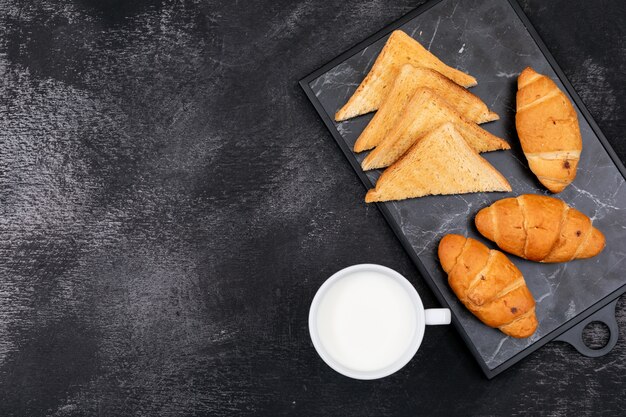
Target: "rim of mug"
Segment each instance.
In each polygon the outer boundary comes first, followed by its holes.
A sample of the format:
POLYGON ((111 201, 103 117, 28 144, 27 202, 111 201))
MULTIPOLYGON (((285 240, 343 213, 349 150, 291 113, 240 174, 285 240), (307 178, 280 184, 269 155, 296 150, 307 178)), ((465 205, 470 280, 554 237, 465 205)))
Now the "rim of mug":
POLYGON ((422 343, 426 327, 424 307, 420 297, 415 288, 403 275, 392 269, 378 264, 358 264, 341 269, 329 277, 320 287, 316 293, 310 306, 308 323, 310 336, 315 349, 324 362, 338 373, 355 379, 366 380, 379 379, 390 375, 400 370, 414 357, 422 343), (416 314, 417 327, 410 344, 406 351, 391 364, 383 368, 371 371, 360 371, 349 368, 334 359, 325 349, 319 336, 317 325, 317 314, 321 300, 328 290, 339 280, 353 273, 366 271, 381 273, 394 279, 402 285, 409 295, 414 305, 414 310, 416 314))

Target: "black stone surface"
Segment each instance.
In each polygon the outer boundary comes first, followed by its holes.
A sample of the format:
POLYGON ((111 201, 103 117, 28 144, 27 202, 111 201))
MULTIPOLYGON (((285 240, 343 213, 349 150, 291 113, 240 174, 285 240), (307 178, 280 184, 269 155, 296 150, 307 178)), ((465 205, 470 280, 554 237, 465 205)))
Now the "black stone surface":
MULTIPOLYGON (((308 339, 306 317, 313 294, 326 277, 344 266, 364 262, 381 263, 400 271, 416 286, 428 308, 436 302, 376 208, 362 203, 364 189, 296 83, 303 76, 421 3, 410 1, 263 1, 241 2, 81 0, 75 2, 0 0, 0 416, 166 415, 370 416, 393 415, 625 415, 626 403, 622 394, 626 376, 626 304, 617 304, 620 340, 610 355, 596 359, 584 358, 566 344, 551 343, 492 381, 487 381, 453 328, 433 328, 413 361, 398 373, 381 381, 359 382, 338 375, 319 360, 308 339)), ((625 128, 626 6, 618 1, 524 0, 521 4, 621 158, 626 161, 625 128)), ((595 326, 587 337, 597 344, 604 334, 595 326)))
MULTIPOLYGON (((529 169, 518 140, 515 125, 515 98, 518 74, 528 66, 552 78, 563 91, 563 84, 509 2, 497 0, 443 0, 402 25, 400 29, 414 38, 449 65, 470 73, 478 79, 479 84, 471 90, 500 115, 500 120, 481 126, 511 144, 512 151, 484 153, 484 157, 508 179, 513 189, 512 193, 483 193, 448 196, 435 196, 385 203, 393 223, 408 243, 407 248, 424 266, 434 287, 443 297, 469 339, 468 343, 477 351, 477 360, 490 371, 506 369, 508 360, 538 344, 554 339, 566 324, 590 308, 599 308, 624 292, 626 256, 626 186, 624 178, 584 116, 579 111, 578 117, 584 149, 577 171, 576 180, 557 197, 592 218, 595 226, 604 232, 607 243, 606 248, 600 255, 589 260, 547 265, 514 258, 536 300, 536 312, 539 324, 536 332, 529 338, 517 339, 505 336, 500 331, 484 326, 462 304, 448 286, 446 273, 441 269, 437 255, 437 247, 442 237, 450 233, 466 235, 492 245, 488 240, 482 238, 473 225, 473 219, 477 211, 500 199, 529 193, 552 195, 536 179, 529 169)), ((350 150, 371 118, 372 114, 338 123, 334 122, 334 115, 345 103, 369 71, 387 40, 387 35, 353 54, 309 83, 316 100, 324 107, 323 117, 330 119, 341 140, 350 150)), ((372 188, 381 171, 376 170, 367 172, 368 188, 372 188)), ((360 164, 368 152, 357 154, 351 152, 348 156, 360 164)))

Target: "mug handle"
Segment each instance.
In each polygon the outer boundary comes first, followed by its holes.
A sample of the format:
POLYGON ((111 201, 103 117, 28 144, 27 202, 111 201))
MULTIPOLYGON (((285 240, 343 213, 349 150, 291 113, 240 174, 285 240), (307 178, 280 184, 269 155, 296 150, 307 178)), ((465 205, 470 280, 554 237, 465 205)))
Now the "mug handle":
POLYGON ((436 308, 432 309, 427 309, 424 311, 425 315, 425 325, 446 325, 451 323, 451 311, 446 308, 436 308))

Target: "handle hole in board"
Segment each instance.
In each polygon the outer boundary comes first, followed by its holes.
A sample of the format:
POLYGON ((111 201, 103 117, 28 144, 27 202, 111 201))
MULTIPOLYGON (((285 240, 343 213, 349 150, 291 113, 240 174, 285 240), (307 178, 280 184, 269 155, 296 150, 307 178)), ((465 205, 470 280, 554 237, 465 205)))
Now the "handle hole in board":
POLYGON ((608 344, 610 337, 610 330, 608 326, 604 323, 599 321, 592 321, 585 326, 582 333, 583 341, 588 348, 596 350, 604 348, 608 344))

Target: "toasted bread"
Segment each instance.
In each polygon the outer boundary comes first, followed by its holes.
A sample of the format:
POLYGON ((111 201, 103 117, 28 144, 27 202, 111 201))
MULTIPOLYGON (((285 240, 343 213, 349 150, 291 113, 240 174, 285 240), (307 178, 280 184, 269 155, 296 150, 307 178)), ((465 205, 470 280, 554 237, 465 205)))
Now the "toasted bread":
POLYGON ((400 160, 384 171, 378 180, 375 188, 368 191, 365 198, 365 202, 374 202, 398 200, 429 195, 458 194, 476 192, 503 191, 512 191, 508 181, 492 166, 488 162, 472 149, 466 141, 451 123, 445 123, 425 136, 408 151, 400 160))
POLYGON ((404 64, 400 70, 389 93, 385 98, 373 118, 359 137, 354 146, 354 152, 361 152, 375 147, 395 124, 418 87, 426 87, 430 88, 444 99, 468 120, 477 123, 482 123, 499 119, 497 114, 490 111, 484 102, 479 98, 434 70, 426 68, 417 68, 409 64, 404 64))
POLYGON ((414 143, 431 130, 446 122, 453 122, 456 128, 476 152, 483 152, 504 149, 511 149, 508 143, 465 119, 453 108, 430 89, 424 88, 418 88, 395 125, 371 153, 362 161, 362 169, 367 170, 387 167, 399 159, 414 143))
POLYGON ((436 70, 456 83, 465 87, 477 85, 476 78, 446 65, 415 40, 400 30, 395 30, 390 36, 374 64, 371 70, 348 101, 335 115, 336 122, 355 117, 378 109, 388 91, 390 91, 393 82, 401 66, 407 63, 436 70))

